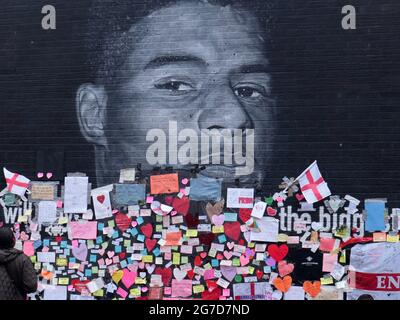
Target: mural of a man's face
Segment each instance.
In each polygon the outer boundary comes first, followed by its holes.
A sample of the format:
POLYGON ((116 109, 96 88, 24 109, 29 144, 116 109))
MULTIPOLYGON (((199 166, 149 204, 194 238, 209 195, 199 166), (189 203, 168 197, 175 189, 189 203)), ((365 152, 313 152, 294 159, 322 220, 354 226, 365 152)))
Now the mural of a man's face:
MULTIPOLYGON (((130 27, 128 34, 131 43, 129 53, 114 74, 112 81, 106 83, 98 80, 94 83, 82 85, 77 93, 77 107, 81 131, 87 140, 95 144, 97 180, 99 185, 117 181, 120 168, 135 167, 139 162, 145 170, 164 163, 154 164, 150 158, 156 142, 158 147, 166 142, 166 152, 159 151, 154 154, 160 159, 165 159, 168 166, 178 169, 191 165, 180 160, 187 149, 179 149, 188 141, 183 137, 188 131, 197 133, 199 149, 196 155, 193 151, 191 155, 198 159, 199 164, 206 163, 200 145, 205 146, 203 138, 208 137, 206 129, 241 129, 232 132, 240 132, 243 145, 254 140, 254 163, 252 168, 252 156, 251 146, 243 146, 243 158, 240 164, 233 155, 231 163, 224 161, 224 154, 238 152, 239 148, 225 149, 221 147, 220 164, 211 159, 202 174, 232 180, 239 178, 244 182, 262 182, 269 155, 268 145, 272 139, 271 111, 274 104, 271 88, 270 66, 266 50, 268 46, 263 36, 265 29, 250 12, 206 3, 181 2, 171 6, 160 8, 130 27), (236 168, 245 166, 249 169, 245 175, 237 176, 236 168), (178 138, 171 132, 176 123, 178 138), (165 132, 165 138, 158 136, 154 132, 165 132), (176 138, 177 148, 169 149, 176 138)), ((210 146, 203 148, 211 155, 217 151, 210 146)))

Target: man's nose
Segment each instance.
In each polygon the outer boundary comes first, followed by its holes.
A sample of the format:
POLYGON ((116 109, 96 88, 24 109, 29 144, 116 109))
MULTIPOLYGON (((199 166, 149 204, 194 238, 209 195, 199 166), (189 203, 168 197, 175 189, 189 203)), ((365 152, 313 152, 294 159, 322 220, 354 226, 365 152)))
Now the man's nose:
POLYGON ((229 86, 224 85, 212 88, 210 92, 205 96, 201 112, 198 119, 198 124, 200 129, 243 129, 253 128, 253 123, 249 115, 232 90, 229 86))

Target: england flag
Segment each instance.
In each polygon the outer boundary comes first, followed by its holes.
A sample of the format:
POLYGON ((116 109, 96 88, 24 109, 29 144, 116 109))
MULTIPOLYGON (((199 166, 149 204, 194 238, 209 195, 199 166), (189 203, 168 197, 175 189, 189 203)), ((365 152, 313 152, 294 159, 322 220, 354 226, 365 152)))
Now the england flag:
POLYGON ((297 180, 299 181, 301 191, 303 194, 307 202, 311 204, 321 200, 331 195, 330 189, 329 189, 327 184, 324 180, 320 172, 316 161, 314 161, 302 174, 298 176, 297 180))
POLYGON ((24 176, 9 171, 5 168, 3 168, 4 175, 6 182, 7 186, 6 190, 10 193, 12 193, 20 196, 23 197, 29 185, 30 180, 24 176))

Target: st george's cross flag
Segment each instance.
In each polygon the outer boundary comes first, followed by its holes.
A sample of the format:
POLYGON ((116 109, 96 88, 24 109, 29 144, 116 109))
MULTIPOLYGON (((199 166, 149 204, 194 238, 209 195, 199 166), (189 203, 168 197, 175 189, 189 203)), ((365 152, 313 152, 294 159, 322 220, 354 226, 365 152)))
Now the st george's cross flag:
POLYGON ((331 195, 331 192, 327 184, 324 180, 320 172, 316 161, 314 161, 302 174, 298 176, 297 180, 299 181, 301 191, 303 194, 307 202, 311 204, 321 200, 331 195))
POLYGON ((4 176, 6 181, 7 187, 7 192, 15 194, 23 197, 29 185, 30 180, 24 176, 19 174, 8 171, 6 168, 3 168, 4 176))

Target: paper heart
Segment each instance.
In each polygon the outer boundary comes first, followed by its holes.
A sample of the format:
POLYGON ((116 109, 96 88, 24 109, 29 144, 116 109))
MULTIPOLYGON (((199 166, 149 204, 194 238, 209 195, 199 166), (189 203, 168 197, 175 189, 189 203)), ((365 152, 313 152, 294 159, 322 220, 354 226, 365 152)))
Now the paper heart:
POLYGON ((219 287, 210 292, 209 290, 206 290, 202 292, 202 300, 219 300, 219 299, 222 294, 222 292, 220 288, 219 287))
POLYGON ((312 229, 316 231, 318 231, 322 228, 322 224, 318 222, 312 222, 311 225, 312 229))
POLYGON ((103 203, 105 199, 105 195, 101 195, 97 196, 97 201, 101 203, 102 204, 103 203))
POLYGON ((241 266, 244 266, 248 264, 250 260, 249 258, 243 255, 242 256, 241 254, 240 259, 241 266))
POLYGON ((300 194, 297 194, 295 195, 297 200, 300 201, 304 199, 304 195, 299 193, 300 194))
POLYGON ((49 172, 46 174, 47 179, 50 179, 53 175, 53 173, 49 172))
POLYGON ((113 260, 112 262, 112 259, 106 258, 105 262, 107 266, 112 264, 113 260))
POLYGON ((179 268, 174 268, 173 273, 175 278, 179 281, 183 280, 185 277, 187 273, 186 271, 183 271, 179 268))
POLYGON ((165 204, 169 205, 173 205, 172 204, 174 200, 174 197, 172 196, 166 196, 164 199, 165 204))
POLYGON ((138 268, 140 269, 144 269, 145 267, 145 263, 142 261, 138 263, 138 268))
POLYGON ((195 278, 196 281, 200 281, 201 277, 201 275, 196 275, 195 278))
POLYGON ((42 172, 38 172, 37 175, 38 178, 42 178, 44 175, 44 173, 42 172))
POLYGON ((192 280, 195 274, 193 269, 192 269, 188 271, 187 270, 187 274, 188 278, 192 280))
POLYGON ((172 270, 169 268, 165 268, 157 267, 154 272, 156 274, 161 275, 164 286, 168 286, 171 280, 172 276, 172 270))
POLYGON ((124 273, 123 270, 119 270, 115 271, 112 275, 112 279, 117 285, 123 277, 124 273))
POLYGON ((256 272, 257 279, 260 280, 262 278, 263 274, 263 272, 261 270, 257 269, 256 272))
POLYGON ((291 263, 288 264, 287 261, 279 261, 278 264, 278 270, 280 277, 283 277, 293 272, 294 268, 294 265, 291 263))
POLYGON ((274 278, 273 284, 278 290, 284 293, 288 291, 292 284, 292 279, 290 276, 286 276, 283 278, 279 278, 278 276, 275 280, 274 278))
POLYGON ((194 229, 198 227, 199 221, 198 217, 196 217, 190 214, 188 214, 184 216, 184 217, 186 224, 189 228, 194 229))
POLYGON ((146 238, 145 243, 146 247, 149 252, 154 248, 157 243, 157 240, 156 239, 152 239, 146 238))
POLYGON ((148 238, 152 238, 151 237, 153 233, 153 228, 152 224, 148 223, 144 225, 140 228, 140 229, 143 234, 148 238))
POLYGON ((239 217, 242 222, 245 223, 251 218, 251 215, 252 209, 244 208, 240 208, 239 211, 239 217))
POLYGON ((125 259, 126 255, 126 252, 121 252, 121 254, 120 252, 118 256, 121 258, 119 259, 125 259))
POLYGON ((87 283, 91 282, 89 281, 91 280, 84 280, 82 281, 78 279, 72 279, 71 282, 71 284, 75 290, 79 293, 89 293, 89 291, 87 287, 87 283))
POLYGON ((187 215, 188 212, 190 207, 190 201, 188 197, 184 197, 180 198, 174 198, 172 204, 173 208, 180 214, 185 215, 183 216, 187 215))
POLYGON ((136 227, 138 225, 137 221, 132 221, 131 224, 132 227, 136 227))
POLYGON ((233 279, 236 275, 236 267, 230 266, 221 266, 220 271, 221 269, 221 273, 225 278, 225 279, 229 281, 229 282, 233 280, 233 279))
POLYGON ((145 293, 146 292, 148 291, 148 287, 141 287, 141 291, 145 293))
POLYGON ((199 234, 199 240, 200 244, 204 244, 205 245, 210 246, 215 237, 215 234, 208 232, 209 233, 205 233, 199 234))
POLYGON ((117 213, 115 216, 115 221, 118 228, 123 232, 125 232, 129 227, 131 223, 132 219, 128 216, 125 214, 121 213, 117 213))
POLYGON ((313 282, 309 281, 305 281, 303 284, 303 288, 305 292, 309 294, 310 296, 314 298, 315 297, 320 293, 321 289, 321 282, 319 281, 315 281, 313 282))
POLYGON ((149 274, 152 274, 155 269, 155 264, 146 264, 145 266, 147 271, 148 271, 149 274))
POLYGON ((228 260, 231 259, 232 255, 233 255, 232 252, 228 251, 225 250, 223 253, 224 257, 228 260))
POLYGON ((205 252, 201 252, 200 255, 200 256, 203 260, 207 255, 207 253, 205 252))
POLYGON ((279 246, 275 244, 272 244, 268 246, 268 252, 271 257, 276 261, 278 262, 284 259, 288 253, 289 248, 288 247, 286 244, 283 244, 279 246))
POLYGON ((342 200, 340 199, 330 199, 329 202, 329 204, 331 208, 334 212, 338 212, 337 211, 339 208, 342 200))
POLYGON ((137 273, 138 269, 138 265, 136 261, 135 264, 128 265, 128 267, 127 267, 130 271, 135 272, 137 273))
POLYGON ((218 253, 216 257, 218 261, 219 260, 222 260, 224 256, 220 253, 218 253))
POLYGON ((213 215, 211 219, 215 226, 219 226, 223 225, 224 221, 225 218, 223 214, 219 214, 221 215, 213 215))
POLYGON ((267 207, 267 214, 270 216, 275 216, 277 214, 277 210, 271 207, 267 207))
POLYGON ((112 258, 115 254, 115 252, 113 251, 108 251, 107 254, 108 258, 112 258))
POLYGON ((88 249, 85 243, 81 243, 80 246, 72 248, 72 253, 75 258, 81 261, 86 261, 88 253, 88 249))
POLYGON ((232 250, 233 246, 234 248, 235 243, 233 242, 227 242, 227 244, 226 244, 228 248, 228 249, 232 250))
POLYGON ((186 178, 183 178, 181 181, 181 183, 184 185, 188 185, 186 184, 190 181, 186 178))
POLYGON ((100 249, 98 252, 99 255, 102 256, 104 255, 105 251, 104 249, 100 249))
POLYGON ((237 222, 233 222, 225 223, 224 226, 224 231, 226 236, 233 240, 239 240, 240 234, 241 232, 240 227, 240 223, 236 221, 237 222))
POLYGON ((196 256, 194 260, 194 265, 197 266, 201 266, 202 264, 202 260, 200 256, 196 256))
POLYGON ((276 260, 274 258, 270 257, 268 257, 266 261, 266 263, 267 265, 272 267, 276 265, 276 260))
MULTIPOLYGON (((208 291, 212 291, 218 288, 218 287, 217 283, 213 280, 206 280, 206 284, 208 291)), ((208 271, 212 271, 210 270, 206 270, 206 272, 208 271)))
POLYGON ((222 213, 223 211, 225 202, 224 199, 223 200, 216 202, 213 206, 211 203, 207 203, 206 206, 206 212, 210 220, 211 220, 213 215, 218 215, 222 213))
POLYGON ((127 269, 124 269, 123 272, 123 276, 121 280, 125 287, 128 289, 134 284, 137 276, 137 273, 135 272, 133 272, 127 269))

